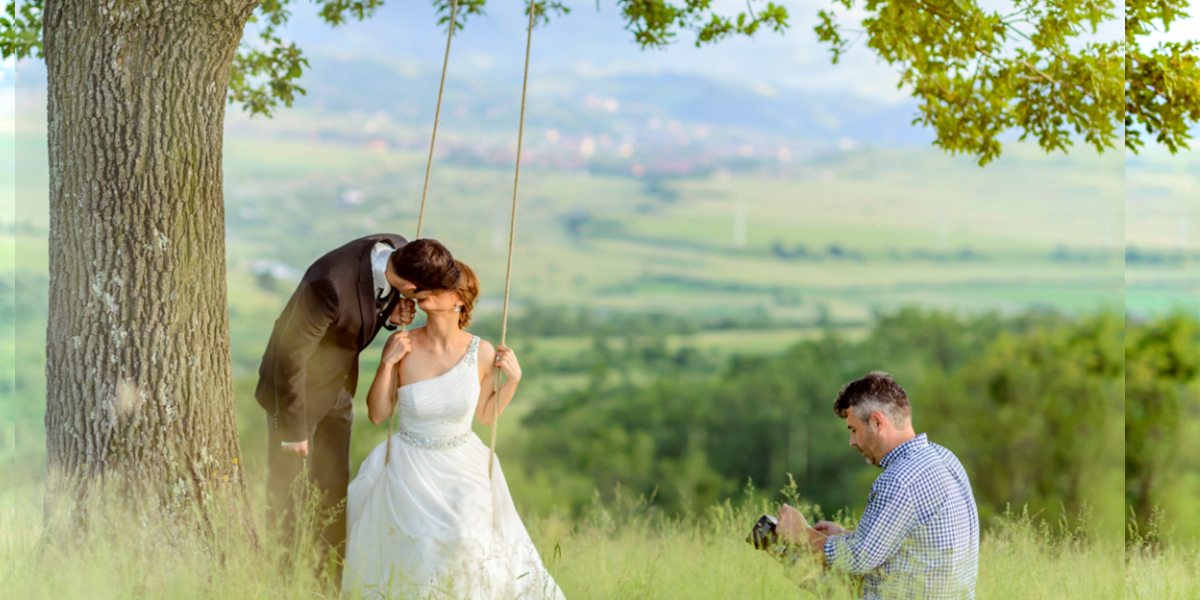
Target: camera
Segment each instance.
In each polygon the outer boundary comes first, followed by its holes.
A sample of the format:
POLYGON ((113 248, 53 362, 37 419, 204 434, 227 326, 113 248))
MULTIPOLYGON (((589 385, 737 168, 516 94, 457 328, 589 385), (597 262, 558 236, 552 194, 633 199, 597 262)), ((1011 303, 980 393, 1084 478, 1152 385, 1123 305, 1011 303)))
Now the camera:
POLYGON ((757 549, 770 551, 778 553, 782 551, 788 545, 781 541, 776 530, 777 520, 774 516, 768 515, 763 515, 753 527, 746 541, 751 544, 757 549))

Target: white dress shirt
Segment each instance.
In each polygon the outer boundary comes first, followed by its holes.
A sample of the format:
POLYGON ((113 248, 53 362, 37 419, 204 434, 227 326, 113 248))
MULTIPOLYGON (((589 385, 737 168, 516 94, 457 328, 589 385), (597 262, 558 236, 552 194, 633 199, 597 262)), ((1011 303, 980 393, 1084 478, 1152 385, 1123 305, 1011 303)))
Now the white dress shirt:
POLYGON ((373 248, 371 254, 371 261, 376 298, 382 298, 391 293, 391 286, 386 277, 387 264, 390 257, 395 251, 393 247, 383 242, 378 242, 373 248))

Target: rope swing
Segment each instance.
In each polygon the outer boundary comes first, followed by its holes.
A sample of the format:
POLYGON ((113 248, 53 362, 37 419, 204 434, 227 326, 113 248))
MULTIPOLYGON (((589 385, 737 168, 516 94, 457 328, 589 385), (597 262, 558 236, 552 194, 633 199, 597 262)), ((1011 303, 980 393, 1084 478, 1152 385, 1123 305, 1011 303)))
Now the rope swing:
MULTIPOLYGON (((537 10, 535 0, 530 0, 528 7, 529 19, 523 81, 513 194, 505 289, 500 346, 505 346, 510 291, 512 272, 519 185, 523 136, 532 33, 537 10)), ((494 383, 495 401, 493 408, 493 419, 488 467, 489 479, 491 479, 495 455, 496 437, 499 413, 501 379, 502 373, 497 366, 494 383)))
POLYGON ((443 64, 435 113, 435 118, 432 131, 430 148, 426 171, 415 239, 421 239, 425 211, 438 126, 440 119, 440 114, 451 44, 456 21, 457 0, 452 0, 449 27, 443 64))
MULTIPOLYGON (((415 239, 420 239, 422 231, 435 145, 438 126, 450 51, 456 20, 457 0, 452 0, 446 47, 441 75, 437 102, 426 171, 415 239)), ((389 418, 389 427, 385 457, 385 465, 390 463, 391 440, 393 433, 398 392, 400 383, 400 370, 398 364, 393 375, 395 384, 391 396, 392 409, 389 418)), ((402 323, 400 328, 406 331, 406 325, 402 323)))
MULTIPOLYGON (((521 161, 532 33, 537 12, 536 0, 531 0, 527 8, 529 16, 520 113, 512 203, 500 346, 506 345, 507 321, 511 286, 521 161)), ((415 240, 421 238, 438 125, 451 44, 456 21, 457 0, 452 0, 449 28, 433 127, 415 240)), ((500 391, 503 375, 502 370, 497 366, 494 380, 493 391, 496 397, 493 406, 493 418, 488 468, 489 480, 492 477, 499 415, 500 391)), ((392 410, 389 419, 388 439, 385 457, 385 465, 390 463, 390 453, 400 378, 399 365, 393 375, 395 384, 391 396, 392 410)))

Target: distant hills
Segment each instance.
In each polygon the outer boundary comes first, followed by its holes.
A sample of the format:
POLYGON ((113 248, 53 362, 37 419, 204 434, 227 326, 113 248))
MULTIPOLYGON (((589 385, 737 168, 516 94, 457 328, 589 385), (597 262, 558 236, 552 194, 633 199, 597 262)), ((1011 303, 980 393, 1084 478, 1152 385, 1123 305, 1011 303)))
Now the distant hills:
MULTIPOLYGON (((896 74, 861 47, 833 67, 811 31, 809 7, 792 6, 793 27, 784 36, 767 31, 751 39, 736 38, 698 49, 686 33, 665 50, 639 50, 615 5, 574 5, 573 12, 535 31, 527 124, 534 128, 560 130, 563 134, 645 140, 668 134, 677 141, 680 133, 689 135, 691 143, 704 142, 692 130, 703 127, 713 141, 761 143, 771 146, 837 147, 841 145, 926 145, 934 138, 929 131, 910 125, 916 105, 895 89, 896 74), (672 122, 679 123, 680 131, 666 130, 672 122)), ((427 129, 432 120, 445 38, 430 2, 387 3, 369 20, 332 28, 319 19, 313 6, 297 5, 283 36, 303 48, 311 63, 300 84, 310 92, 296 106, 325 114, 383 113, 402 126, 427 129)), ((443 124, 464 135, 511 135, 517 118, 524 42, 524 20, 519 6, 494 3, 483 17, 473 17, 454 39, 443 124)), ((44 67, 37 61, 25 61, 19 69, 23 86, 45 87, 44 67)), ((248 39, 254 36, 255 24, 247 26, 248 39)), ((366 119, 357 119, 352 128, 362 127, 366 119)))
MULTIPOLYGON (((655 74, 630 73, 596 77, 557 72, 551 81, 532 81, 526 126, 543 130, 552 128, 567 134, 652 138, 661 135, 690 135, 690 141, 699 141, 694 130, 701 128, 701 136, 716 139, 755 139, 812 146, 830 146, 842 144, 894 146, 926 145, 934 138, 929 130, 909 125, 916 111, 916 103, 878 104, 847 94, 821 94, 783 88, 756 88, 720 78, 681 72, 655 74)), ((302 82, 309 94, 297 102, 297 107, 332 113, 360 112, 368 116, 380 111, 424 129, 433 121, 439 74, 435 69, 414 69, 372 58, 315 56, 302 82)), ((520 83, 484 73, 452 74, 447 77, 442 124, 463 131, 511 134, 518 117, 520 83)))

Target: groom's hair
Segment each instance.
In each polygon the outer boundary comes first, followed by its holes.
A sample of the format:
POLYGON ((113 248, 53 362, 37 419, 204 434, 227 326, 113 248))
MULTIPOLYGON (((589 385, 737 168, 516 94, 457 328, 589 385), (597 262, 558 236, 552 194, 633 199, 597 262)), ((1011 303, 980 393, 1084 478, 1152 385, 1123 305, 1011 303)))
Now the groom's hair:
POLYGON ((840 391, 834 404, 834 411, 839 417, 846 419, 849 410, 853 409, 857 418, 865 423, 869 420, 871 414, 878 411, 886 415, 896 428, 905 428, 910 424, 912 411, 906 392, 887 372, 875 371, 859 379, 846 384, 840 391))
POLYGON ((409 242, 391 255, 390 259, 393 270, 399 277, 415 285, 418 291, 426 291, 441 292, 455 289, 461 276, 460 270, 448 249, 435 239, 425 238, 409 242))

